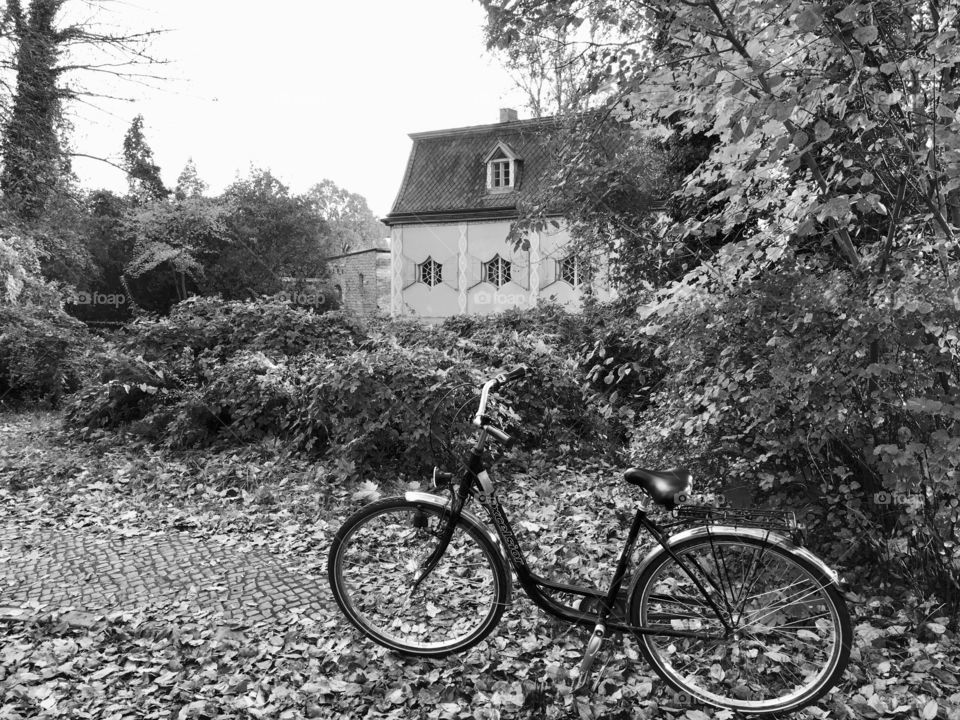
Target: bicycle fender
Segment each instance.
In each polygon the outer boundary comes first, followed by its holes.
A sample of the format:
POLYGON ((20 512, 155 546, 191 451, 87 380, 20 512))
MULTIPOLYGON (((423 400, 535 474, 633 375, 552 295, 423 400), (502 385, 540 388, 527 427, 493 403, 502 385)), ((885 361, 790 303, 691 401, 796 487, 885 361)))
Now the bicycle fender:
MULTIPOLYGON (((668 539, 667 544, 671 548, 680 543, 693 538, 715 536, 744 536, 764 540, 785 551, 800 557, 821 571, 825 577, 829 579, 829 585, 840 587, 841 581, 839 575, 808 549, 796 545, 787 535, 773 530, 727 525, 713 525, 693 528, 680 532, 668 539)), ((658 545, 640 561, 634 576, 638 579, 646 567, 667 551, 658 545)))
MULTIPOLYGON (((476 514, 465 508, 461 512, 461 520, 486 536, 498 550, 507 568, 512 567, 498 536, 485 525, 476 514)), ((440 509, 449 508, 450 500, 441 496, 415 491, 404 492, 404 499, 410 502, 417 502, 426 504, 440 509)))

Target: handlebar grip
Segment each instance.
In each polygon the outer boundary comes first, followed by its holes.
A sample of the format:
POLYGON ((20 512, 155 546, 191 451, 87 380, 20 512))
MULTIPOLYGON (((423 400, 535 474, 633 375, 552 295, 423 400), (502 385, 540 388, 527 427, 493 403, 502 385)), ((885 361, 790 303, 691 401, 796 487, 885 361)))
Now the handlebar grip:
POLYGON ((486 431, 507 448, 511 447, 515 441, 511 436, 493 425, 486 425, 486 431))
POLYGON ((515 368, 504 375, 504 382, 510 382, 523 378, 527 372, 527 366, 521 365, 515 368))

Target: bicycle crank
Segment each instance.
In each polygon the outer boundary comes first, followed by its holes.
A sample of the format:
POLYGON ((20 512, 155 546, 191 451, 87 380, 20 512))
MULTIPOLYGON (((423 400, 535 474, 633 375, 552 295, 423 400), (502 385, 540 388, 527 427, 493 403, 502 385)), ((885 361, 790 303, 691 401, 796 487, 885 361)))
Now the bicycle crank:
POLYGON ((592 635, 587 643, 583 658, 580 665, 578 677, 574 684, 575 691, 585 687, 588 683, 592 667, 605 636, 605 627, 603 623, 597 623, 592 635))

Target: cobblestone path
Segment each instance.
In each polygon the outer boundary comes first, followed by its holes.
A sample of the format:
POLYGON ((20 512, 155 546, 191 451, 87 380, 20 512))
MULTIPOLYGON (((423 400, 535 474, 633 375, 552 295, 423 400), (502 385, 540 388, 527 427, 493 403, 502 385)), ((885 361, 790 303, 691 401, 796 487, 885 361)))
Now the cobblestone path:
POLYGON ((290 610, 315 619, 332 603, 326 583, 297 572, 295 567, 283 567, 269 552, 257 550, 244 551, 212 539, 194 539, 184 533, 166 533, 124 537, 113 534, 70 529, 38 529, 21 536, 21 528, 0 526, 0 607, 18 607, 34 600, 51 609, 69 605, 86 612, 133 608, 160 600, 189 599, 224 614, 225 621, 247 623, 289 618, 290 610))

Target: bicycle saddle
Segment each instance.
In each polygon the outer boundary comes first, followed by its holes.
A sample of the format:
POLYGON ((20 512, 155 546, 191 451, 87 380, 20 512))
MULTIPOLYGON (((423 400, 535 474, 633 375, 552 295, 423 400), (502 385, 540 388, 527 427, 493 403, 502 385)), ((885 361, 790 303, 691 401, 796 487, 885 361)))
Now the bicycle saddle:
POLYGON ((638 468, 631 468, 625 472, 624 477, 628 483, 639 486, 651 497, 653 501, 669 509, 673 509, 679 502, 684 502, 678 496, 682 494, 690 495, 692 488, 692 476, 689 470, 685 468, 673 468, 661 471, 657 471, 638 468))

